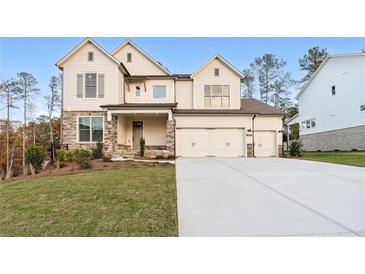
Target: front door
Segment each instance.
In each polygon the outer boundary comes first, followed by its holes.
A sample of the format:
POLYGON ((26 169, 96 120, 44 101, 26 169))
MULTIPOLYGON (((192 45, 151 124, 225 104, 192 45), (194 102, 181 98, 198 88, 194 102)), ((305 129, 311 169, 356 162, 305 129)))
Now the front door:
POLYGON ((139 150, 140 148, 140 140, 143 136, 143 122, 141 121, 133 121, 133 132, 132 130, 133 138, 133 149, 135 150, 139 150))

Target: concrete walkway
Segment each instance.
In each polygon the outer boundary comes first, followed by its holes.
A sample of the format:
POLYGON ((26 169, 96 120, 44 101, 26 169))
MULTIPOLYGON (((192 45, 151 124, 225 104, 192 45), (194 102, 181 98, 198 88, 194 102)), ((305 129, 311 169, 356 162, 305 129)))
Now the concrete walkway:
POLYGON ((176 160, 179 231, 179 236, 365 236, 365 169, 347 166, 308 161, 270 158, 260 159, 228 158, 180 158, 176 160))

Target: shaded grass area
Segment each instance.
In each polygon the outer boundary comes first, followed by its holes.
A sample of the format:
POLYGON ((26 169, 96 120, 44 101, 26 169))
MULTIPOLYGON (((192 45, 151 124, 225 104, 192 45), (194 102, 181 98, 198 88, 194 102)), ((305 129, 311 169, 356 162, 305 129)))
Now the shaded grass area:
POLYGON ((305 152, 303 156, 300 159, 316 161, 332 163, 339 164, 355 166, 361 167, 365 167, 365 152, 305 152))
POLYGON ((122 169, 117 169, 64 176, 41 177, 32 179, 26 179, 0 185, 0 236, 177 236, 177 228, 175 169, 173 165, 163 164, 148 164, 144 163, 122 169))

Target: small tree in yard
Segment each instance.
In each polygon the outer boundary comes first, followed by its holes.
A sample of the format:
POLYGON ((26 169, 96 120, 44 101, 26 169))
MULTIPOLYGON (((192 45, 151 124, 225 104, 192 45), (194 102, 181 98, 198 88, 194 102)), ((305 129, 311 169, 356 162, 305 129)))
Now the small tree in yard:
POLYGON ((143 157, 145 152, 145 140, 142 136, 142 138, 140 138, 140 156, 143 157))
POLYGON ((303 154, 302 146, 302 142, 299 140, 295 140, 290 143, 289 152, 290 156, 293 157, 301 157, 303 154))
POLYGON ((31 166, 32 174, 34 174, 33 169, 36 173, 37 172, 42 168, 42 165, 47 154, 47 151, 43 148, 40 146, 35 145, 31 145, 27 147, 25 155, 26 160, 31 166))

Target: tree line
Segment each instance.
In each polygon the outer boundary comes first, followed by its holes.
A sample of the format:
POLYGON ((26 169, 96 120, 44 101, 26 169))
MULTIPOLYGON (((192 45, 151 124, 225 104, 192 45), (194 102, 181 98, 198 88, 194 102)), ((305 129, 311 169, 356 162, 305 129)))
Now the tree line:
POLYGON ((21 160, 22 173, 26 175, 28 171, 25 159, 26 146, 29 144, 40 144, 46 146, 57 142, 60 143, 61 133, 61 122, 59 117, 54 116, 61 113, 61 97, 63 82, 62 74, 55 76, 51 76, 49 84, 49 94, 43 97, 47 106, 47 115, 41 115, 36 118, 37 106, 37 102, 40 92, 37 79, 31 73, 25 72, 20 72, 13 78, 2 80, 0 84, 0 100, 5 103, 0 109, 0 111, 6 110, 6 118, 0 121, 0 172, 5 172, 5 178, 7 179, 11 177, 14 170, 14 165, 21 160), (12 110, 22 109, 23 115, 23 121, 17 121, 12 118, 12 110))

